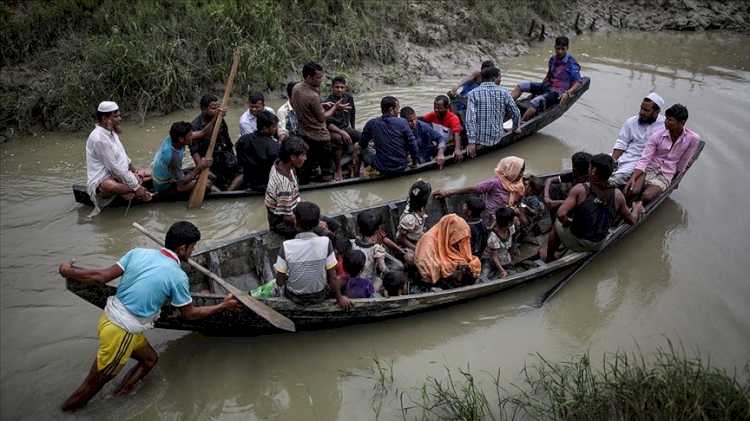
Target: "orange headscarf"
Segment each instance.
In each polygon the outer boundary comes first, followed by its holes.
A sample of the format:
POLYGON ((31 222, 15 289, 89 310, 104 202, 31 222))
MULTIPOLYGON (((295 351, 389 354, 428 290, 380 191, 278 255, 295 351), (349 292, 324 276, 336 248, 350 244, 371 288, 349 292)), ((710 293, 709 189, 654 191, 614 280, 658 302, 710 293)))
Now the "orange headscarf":
POLYGON ((525 188, 522 177, 520 176, 521 170, 524 165, 524 160, 515 156, 508 156, 499 161, 494 171, 496 175, 500 180, 505 190, 509 193, 508 206, 511 206, 518 201, 520 201, 524 194, 525 188))
POLYGON ((469 226, 465 220, 455 214, 448 214, 441 218, 439 222, 423 235, 417 244, 415 252, 414 261, 424 279, 435 283, 442 278, 447 278, 453 275, 459 263, 467 263, 470 274, 475 278, 479 277, 481 270, 481 263, 477 257, 472 255, 470 241, 471 231, 469 226), (453 245, 457 245, 458 250, 454 249, 453 245))

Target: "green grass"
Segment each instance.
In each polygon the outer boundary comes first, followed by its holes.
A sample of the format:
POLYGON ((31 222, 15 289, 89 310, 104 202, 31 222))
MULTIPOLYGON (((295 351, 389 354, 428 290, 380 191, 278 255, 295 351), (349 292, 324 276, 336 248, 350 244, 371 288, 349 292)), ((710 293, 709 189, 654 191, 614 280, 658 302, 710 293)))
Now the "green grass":
POLYGON ((329 76, 340 73, 350 76, 350 86, 356 89, 364 83, 356 79, 357 69, 364 65, 375 65, 386 69, 382 78, 389 83, 416 83, 420 75, 400 64, 399 40, 404 39, 427 46, 435 43, 429 35, 440 31, 445 42, 472 42, 480 37, 500 43, 525 33, 531 19, 555 19, 561 0, 510 0, 503 2, 484 0, 435 1, 427 3, 404 0, 381 1, 331 0, 178 0, 167 2, 140 0, 17 0, 0 4, 0 88, 1 97, 16 99, 0 103, 0 131, 9 128, 24 130, 39 122, 48 130, 78 130, 92 126, 96 104, 105 98, 117 101, 123 110, 134 112, 141 119, 152 112, 164 113, 195 104, 202 93, 209 91, 220 93, 227 76, 232 55, 236 45, 244 48, 233 94, 240 99, 252 91, 282 91, 288 78, 300 79, 300 67, 310 59, 321 63, 329 76), (458 15, 446 19, 446 9, 458 15), (438 28, 424 26, 439 21, 438 28))
MULTIPOLYGON (((695 357, 688 357, 683 349, 675 349, 669 340, 667 349, 657 349, 652 355, 646 356, 641 353, 628 353, 622 350, 604 355, 600 366, 594 367, 588 354, 572 358, 568 361, 552 362, 538 355, 538 362, 525 366, 521 373, 521 380, 506 387, 499 385, 499 374, 481 373, 487 382, 485 386, 468 369, 459 369, 457 374, 445 365, 446 378, 428 377, 409 392, 401 392, 400 403, 403 419, 442 420, 547 420, 554 421, 649 420, 699 421, 706 420, 750 420, 750 374, 746 363, 744 381, 733 373, 711 366, 710 361, 695 357)), ((383 370, 376 368, 381 374, 380 379, 375 375, 377 397, 385 397, 393 380, 382 382, 383 370)), ((388 365, 380 361, 376 367, 388 365)))

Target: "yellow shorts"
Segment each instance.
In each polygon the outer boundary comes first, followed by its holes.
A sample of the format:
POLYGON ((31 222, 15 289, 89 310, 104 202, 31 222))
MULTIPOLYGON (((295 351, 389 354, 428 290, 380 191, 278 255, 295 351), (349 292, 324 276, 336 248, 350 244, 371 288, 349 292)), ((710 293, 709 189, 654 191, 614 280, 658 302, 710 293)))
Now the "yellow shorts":
POLYGON ((114 376, 118 374, 128 361, 133 351, 140 349, 148 345, 148 341, 143 333, 137 334, 133 334, 126 331, 113 323, 107 318, 106 313, 102 313, 98 324, 99 344, 99 348, 97 352, 97 367, 99 371, 108 376, 114 376))

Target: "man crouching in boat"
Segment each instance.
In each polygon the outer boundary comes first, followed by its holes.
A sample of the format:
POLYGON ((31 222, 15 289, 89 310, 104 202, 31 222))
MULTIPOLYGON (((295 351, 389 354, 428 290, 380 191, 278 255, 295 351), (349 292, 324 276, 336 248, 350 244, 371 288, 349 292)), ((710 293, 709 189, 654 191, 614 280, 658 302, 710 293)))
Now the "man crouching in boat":
POLYGON ((192 304, 187 274, 180 268, 180 262, 189 259, 200 237, 199 229, 190 222, 180 221, 171 226, 165 238, 165 248, 158 250, 137 248, 130 251, 117 263, 106 269, 86 269, 73 267, 75 260, 59 265, 59 272, 63 277, 78 281, 105 284, 121 276, 116 295, 109 297, 98 324, 99 347, 96 359, 84 381, 62 406, 62 411, 72 411, 85 405, 104 385, 115 377, 131 357, 138 362, 126 375, 116 392, 116 396, 124 395, 154 367, 158 359, 156 352, 149 344, 143 332, 153 327, 153 322, 158 318, 161 308, 168 302, 179 309, 186 319, 196 319, 234 308, 239 303, 230 294, 218 305, 197 307, 192 304))
POLYGON ((99 104, 97 111, 98 123, 87 139, 86 148, 87 178, 87 191, 95 207, 94 211, 88 216, 95 216, 100 212, 100 208, 106 206, 118 195, 130 200, 134 197, 144 201, 151 200, 151 195, 141 183, 150 180, 151 176, 149 171, 135 168, 127 155, 119 138, 121 131, 121 113, 117 104, 111 101, 104 101, 99 104))
POLYGON ((642 202, 634 202, 631 211, 627 206, 625 198, 622 192, 607 182, 614 169, 614 161, 609 154, 597 154, 591 158, 589 166, 589 181, 575 185, 571 190, 567 198, 557 211, 557 219, 554 225, 554 229, 550 231, 546 255, 542 247, 540 254, 545 261, 549 262, 561 257, 555 253, 562 242, 570 250, 578 252, 589 252, 599 250, 606 240, 610 227, 618 213, 630 225, 634 225, 644 210, 642 202), (567 216, 572 210, 572 219, 567 216))

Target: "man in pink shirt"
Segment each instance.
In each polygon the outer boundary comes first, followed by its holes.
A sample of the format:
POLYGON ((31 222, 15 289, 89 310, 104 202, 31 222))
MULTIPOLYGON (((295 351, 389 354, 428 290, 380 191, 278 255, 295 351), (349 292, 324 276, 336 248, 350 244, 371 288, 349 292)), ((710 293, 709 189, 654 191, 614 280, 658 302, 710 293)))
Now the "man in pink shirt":
POLYGON ((665 111, 665 128, 654 133, 650 138, 632 174, 623 191, 632 198, 637 198, 640 194, 644 205, 658 197, 691 163, 700 140, 699 135, 684 127, 689 115, 686 107, 680 104, 676 104, 665 111))

